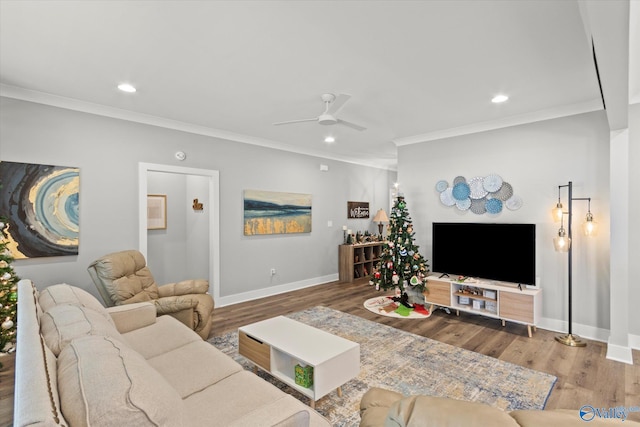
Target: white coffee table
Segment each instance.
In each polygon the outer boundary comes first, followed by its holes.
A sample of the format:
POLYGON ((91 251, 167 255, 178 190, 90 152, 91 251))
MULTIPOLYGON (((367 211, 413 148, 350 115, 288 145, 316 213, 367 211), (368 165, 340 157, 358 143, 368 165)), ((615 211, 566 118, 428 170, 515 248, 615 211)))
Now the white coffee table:
POLYGON ((283 316, 279 316, 241 327, 238 332, 239 352, 256 366, 262 368, 276 378, 310 398, 310 407, 315 408, 315 402, 336 388, 340 397, 342 393, 340 386, 358 375, 360 370, 360 348, 359 344, 288 318, 283 316), (309 388, 303 387, 295 383, 295 364, 313 365, 313 385, 309 388))

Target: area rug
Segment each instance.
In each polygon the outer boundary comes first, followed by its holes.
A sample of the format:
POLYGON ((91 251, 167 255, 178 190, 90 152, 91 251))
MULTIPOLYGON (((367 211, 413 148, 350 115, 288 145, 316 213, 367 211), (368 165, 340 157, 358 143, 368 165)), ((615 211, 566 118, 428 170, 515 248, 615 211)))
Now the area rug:
POLYGON ((364 303, 364 307, 371 312, 388 317, 411 319, 425 319, 431 316, 433 306, 418 305, 417 308, 407 308, 396 302, 389 296, 382 296, 368 299, 364 303))
MULTIPOLYGON (((421 394, 450 397, 457 399, 482 402, 505 410, 526 409, 543 409, 556 380, 555 376, 516 365, 474 352, 456 347, 322 306, 318 306, 286 316, 360 344, 361 370, 358 377, 346 383, 342 388, 342 398, 333 392, 316 402, 316 409, 335 426, 357 426, 359 422, 359 403, 363 394, 372 387, 380 387, 397 391, 406 395, 421 394)), ((231 332, 219 337, 210 338, 209 342, 250 370, 254 366, 237 353, 237 332, 231 332)), ((303 402, 308 403, 307 398, 259 369, 260 376, 303 402)))

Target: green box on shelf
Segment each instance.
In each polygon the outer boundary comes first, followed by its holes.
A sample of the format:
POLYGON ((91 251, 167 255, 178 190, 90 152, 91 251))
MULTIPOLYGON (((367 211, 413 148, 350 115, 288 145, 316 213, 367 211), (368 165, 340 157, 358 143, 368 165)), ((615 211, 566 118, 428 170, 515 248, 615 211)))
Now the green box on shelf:
POLYGON ((298 363, 295 367, 295 383, 303 387, 308 388, 313 385, 313 366, 303 366, 298 363))

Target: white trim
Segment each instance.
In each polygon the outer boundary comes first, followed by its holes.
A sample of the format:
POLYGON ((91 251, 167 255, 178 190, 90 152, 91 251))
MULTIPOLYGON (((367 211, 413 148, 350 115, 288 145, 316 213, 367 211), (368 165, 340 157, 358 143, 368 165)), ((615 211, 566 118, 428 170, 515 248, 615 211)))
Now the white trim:
MULTIPOLYGON (((572 332, 577 335, 583 338, 601 342, 607 342, 610 332, 608 329, 603 329, 588 325, 578 324, 574 322, 572 326, 572 332)), ((537 326, 539 328, 560 333, 566 334, 568 330, 568 325, 567 321, 549 318, 542 318, 540 322, 537 326)))
POLYGON ((147 191, 147 172, 154 171, 173 173, 187 175, 193 175, 209 177, 209 197, 211 208, 209 219, 209 251, 210 257, 209 270, 210 292, 215 300, 219 299, 220 295, 220 263, 219 212, 220 208, 219 197, 219 172, 214 170, 209 170, 168 165, 146 163, 140 162, 139 165, 139 239, 139 251, 147 258, 147 227, 146 223, 147 219, 146 211, 147 191))
POLYGON ((630 334, 629 333, 628 338, 629 347, 636 350, 640 350, 640 335, 636 335, 630 334))
POLYGON ((382 160, 364 160, 333 154, 328 154, 319 150, 290 145, 282 142, 232 132, 184 122, 98 104, 8 85, 0 83, 0 96, 42 104, 91 114, 139 123, 201 135, 274 149, 365 166, 394 171, 398 169, 396 165, 381 164, 382 160))
POLYGON ((330 282, 334 282, 338 280, 338 273, 328 275, 280 285, 227 296, 218 298, 215 302, 217 307, 225 306, 258 299, 280 294, 330 282))
POLYGON ((414 144, 458 136, 482 132, 557 118, 596 111, 603 109, 600 99, 558 107, 530 113, 513 116, 491 121, 482 122, 458 127, 456 128, 451 128, 393 140, 396 146, 401 146, 414 144))
POLYGON ((615 345, 617 344, 608 343, 607 347, 607 351, 606 358, 608 359, 633 365, 633 360, 631 347, 626 346, 615 345))

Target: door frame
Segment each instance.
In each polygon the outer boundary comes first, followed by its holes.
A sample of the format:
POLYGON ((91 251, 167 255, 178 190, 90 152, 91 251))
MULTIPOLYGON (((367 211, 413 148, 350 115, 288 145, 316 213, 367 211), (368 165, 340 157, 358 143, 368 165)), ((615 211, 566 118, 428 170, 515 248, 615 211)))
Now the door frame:
POLYGON ((161 172, 188 175, 202 176, 208 178, 209 184, 209 198, 210 202, 209 223, 209 252, 210 256, 209 269, 209 291, 215 300, 220 300, 220 262, 219 219, 219 171, 149 163, 139 162, 139 198, 138 202, 139 214, 139 251, 147 258, 147 201, 148 183, 147 172, 161 172))

